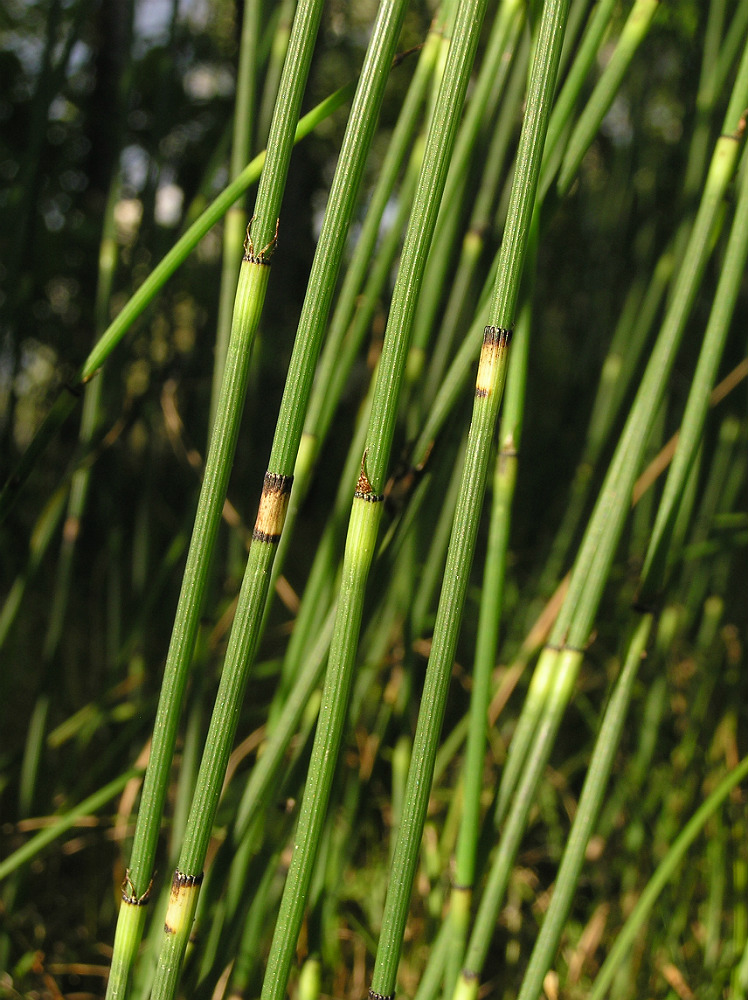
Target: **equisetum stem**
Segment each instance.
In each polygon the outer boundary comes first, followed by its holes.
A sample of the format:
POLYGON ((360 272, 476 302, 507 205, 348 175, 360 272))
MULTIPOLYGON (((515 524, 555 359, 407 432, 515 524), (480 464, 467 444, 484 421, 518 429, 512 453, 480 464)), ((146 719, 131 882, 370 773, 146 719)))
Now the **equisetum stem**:
MULTIPOLYGON (((292 473, 325 324, 366 159, 406 6, 405 0, 381 4, 351 112, 314 262, 288 373, 261 498, 216 701, 212 715, 170 903, 153 991, 154 1000, 166 1000, 174 994, 196 907, 206 854, 248 676, 257 650, 273 560, 283 527, 293 480, 292 473)), ((255 228, 265 245, 257 251, 248 235, 250 258, 264 268, 276 245, 277 235, 267 228, 267 209, 261 218, 251 220, 248 232, 255 228)), ((316 0, 299 7, 296 15, 308 26, 319 19, 320 5, 316 0)), ((258 208, 264 190, 283 189, 276 166, 275 173, 265 174, 258 195, 258 208)), ((360 480, 357 496, 364 495, 360 480)))
POLYGON ((132 891, 124 895, 116 932, 107 997, 126 997, 130 972, 133 966, 145 923, 146 906, 132 904, 133 898, 142 900, 153 875, 156 847, 176 739, 179 718, 197 631, 205 586, 225 497, 243 409, 252 343, 262 310, 269 274, 266 258, 255 258, 251 246, 241 265, 231 336, 216 422, 212 436, 165 669, 154 728, 150 759, 146 773, 136 827, 129 870, 132 891))
POLYGON ((464 467, 430 653, 407 784, 405 805, 391 872, 369 1000, 393 996, 410 895, 420 847, 449 684, 485 492, 490 454, 506 375, 508 355, 525 258, 529 243, 535 198, 551 101, 555 86, 569 6, 568 0, 548 0, 544 6, 520 139, 517 164, 489 315, 493 321, 485 327, 475 389, 475 398, 464 467))

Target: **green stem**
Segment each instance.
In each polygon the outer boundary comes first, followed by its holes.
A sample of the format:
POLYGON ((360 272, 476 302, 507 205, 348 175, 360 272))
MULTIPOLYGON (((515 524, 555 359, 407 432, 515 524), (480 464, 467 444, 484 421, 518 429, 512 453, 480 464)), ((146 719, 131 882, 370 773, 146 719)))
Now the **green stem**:
POLYGON ((588 843, 598 816, 625 720, 640 662, 646 654, 646 648, 653 621, 652 615, 645 615, 631 636, 624 666, 604 716, 561 864, 559 868, 552 899, 535 944, 522 984, 518 1000, 537 1000, 541 993, 545 976, 552 965, 555 952, 566 922, 583 863, 588 843))
POLYGON ((487 477, 489 457, 506 375, 507 358, 529 237, 549 110, 554 92, 569 5, 568 0, 552 0, 545 5, 533 65, 505 231, 501 247, 497 277, 489 311, 490 325, 486 325, 476 381, 474 405, 462 478, 421 703, 407 785, 405 808, 394 856, 370 994, 390 997, 394 992, 401 945, 432 780, 435 759, 476 540, 487 477))
POLYGON ((566 650, 557 654, 554 666, 555 684, 549 695, 534 735, 534 739, 524 767, 486 884, 476 916, 463 967, 454 996, 455 1000, 475 1000, 478 994, 481 970, 485 962, 496 922, 496 915, 501 904, 540 776, 546 764, 569 698, 573 690, 582 660, 582 653, 566 650))
POLYGON ((383 486, 390 455, 400 393, 418 293, 433 232, 485 5, 480 2, 460 3, 454 34, 426 145, 422 171, 403 250, 379 366, 365 453, 351 512, 335 626, 318 725, 295 840, 295 846, 278 917, 263 988, 263 1000, 279 1000, 284 995, 320 837, 343 728, 362 613, 364 591, 381 514, 383 486))
MULTIPOLYGON (((244 403, 251 345, 262 309, 270 270, 263 261, 244 259, 241 269, 226 367, 217 417, 209 451, 161 688, 148 767, 146 772, 131 855, 130 874, 133 890, 129 895, 130 900, 142 897, 151 881, 157 842, 185 688, 194 646, 208 573, 224 501, 244 403)), ((124 905, 120 910, 107 995, 110 999, 127 996, 128 981, 144 926, 146 906, 124 905)))
MULTIPOLYGON (((179 863, 174 875, 171 905, 167 915, 153 994, 155 1000, 173 996, 196 908, 207 849, 248 675, 256 653, 272 563, 283 528, 297 450, 321 340, 358 191, 405 11, 405 0, 381 5, 353 104, 313 265, 290 365, 242 585, 179 863)), ((292 81, 296 90, 308 71, 321 6, 317 0, 298 9, 283 80, 292 81)), ((268 210, 260 211, 273 192, 280 198, 282 176, 276 165, 261 182, 254 225, 258 239, 266 238, 268 210)), ((295 116, 296 110, 282 85, 275 117, 295 116)), ((276 132, 289 140, 292 134, 274 122, 268 146, 272 149, 276 132)))
POLYGON ((470 708, 470 716, 463 772, 464 776, 463 810, 455 858, 454 886, 451 897, 449 921, 454 926, 444 993, 445 998, 451 997, 456 984, 467 938, 476 867, 489 707, 492 694, 492 679, 498 644, 499 625, 503 611, 504 584, 511 522, 511 510, 516 482, 530 333, 531 311, 529 304, 524 304, 515 330, 509 363, 508 382, 493 481, 493 499, 485 559, 470 708))

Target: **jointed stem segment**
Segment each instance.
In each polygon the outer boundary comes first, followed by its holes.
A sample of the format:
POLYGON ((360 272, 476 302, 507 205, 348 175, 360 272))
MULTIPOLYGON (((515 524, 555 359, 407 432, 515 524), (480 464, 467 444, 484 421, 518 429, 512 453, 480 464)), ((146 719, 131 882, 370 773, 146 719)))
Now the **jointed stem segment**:
POLYGON ((484 330, 483 342, 477 376, 475 393, 477 397, 486 398, 490 393, 495 381, 495 375, 497 368, 501 364, 512 338, 512 330, 491 325, 487 325, 484 330))
POLYGON ((165 933, 171 935, 176 934, 190 927, 194 914, 200 887, 203 881, 203 872, 196 875, 189 875, 175 869, 172 881, 169 903, 165 919, 164 929, 165 933))
POLYGON ((375 493, 372 486, 365 469, 366 455, 365 450, 361 464, 361 469, 354 495, 355 498, 362 499, 367 502, 380 502, 384 500, 384 494, 379 494, 375 493))
POLYGON ((130 876, 130 869, 128 868, 121 886, 122 892, 122 899, 124 903, 136 906, 146 906, 150 901, 150 896, 154 881, 154 877, 151 878, 147 887, 144 893, 140 895, 137 894, 133 883, 130 876))
POLYGON ((263 489, 260 501, 255 525, 252 536, 254 540, 271 544, 277 544, 280 540, 293 482, 293 476, 288 476, 267 472, 264 478, 263 489))
POLYGON ((247 226, 246 235, 244 246, 244 259, 248 262, 265 266, 269 265, 271 257, 277 248, 279 224, 279 217, 276 221, 275 233, 271 240, 257 252, 254 247, 251 235, 251 227, 256 216, 253 215, 247 226))

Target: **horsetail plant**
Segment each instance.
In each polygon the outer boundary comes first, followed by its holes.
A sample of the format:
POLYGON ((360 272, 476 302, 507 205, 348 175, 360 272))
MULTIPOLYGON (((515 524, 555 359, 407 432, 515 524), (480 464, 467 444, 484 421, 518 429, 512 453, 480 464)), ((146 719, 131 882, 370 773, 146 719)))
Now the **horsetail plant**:
POLYGON ((198 626, 200 609, 230 470, 229 460, 235 448, 244 396, 251 338, 256 328, 267 283, 267 248, 255 254, 251 247, 240 276, 233 322, 233 337, 227 357, 227 376, 216 421, 215 432, 209 451, 172 639, 166 663, 149 762, 144 782, 130 864, 123 893, 109 983, 109 997, 126 996, 128 977, 141 936, 150 891, 157 839, 183 696, 198 626))
MULTIPOLYGON (((493 491, 476 646, 470 709, 470 723, 466 743, 463 784, 464 798, 455 856, 454 879, 449 911, 450 941, 444 996, 450 999, 455 987, 468 933, 473 890, 476 874, 482 790, 482 764, 485 754, 492 687, 492 673, 497 654, 499 625, 503 603, 512 504, 516 482, 529 349, 531 314, 530 304, 526 301, 522 307, 512 337, 512 349, 508 366, 508 385, 505 398, 493 479, 493 491)), ((531 247, 528 273, 535 267, 535 248, 531 247)))
MULTIPOLYGON (((172 892, 153 990, 154 1000, 165 1000, 174 994, 196 907, 206 853, 235 731, 240 703, 257 647, 275 549, 282 532, 302 426, 325 323, 364 166, 405 11, 405 2, 381 3, 347 127, 314 262, 291 361, 239 599, 179 862, 173 877, 172 892)), ((292 39, 289 60, 295 49, 292 39)))
MULTIPOLYGON (((711 315, 705 333, 703 346, 683 420, 676 455, 665 487, 644 565, 638 599, 642 608, 648 607, 664 583, 663 574, 677 500, 683 496, 689 466, 694 459, 701 437, 711 387, 713 383, 748 252, 748 172, 744 172, 739 199, 711 315)), ((563 928, 582 866, 586 849, 601 803, 619 741, 639 662, 646 652, 647 641, 654 623, 654 612, 647 609, 633 629, 624 666, 603 720, 549 908, 529 962, 518 1000, 537 1000, 563 928)), ((594 987, 602 992, 610 974, 608 965, 594 987)), ((617 945, 610 959, 611 964, 623 948, 617 945)), ((624 929, 621 939, 626 940, 628 932, 624 929)))
POLYGON ((524 20, 521 5, 514 0, 506 0, 500 6, 492 28, 484 60, 456 141, 434 237, 434 245, 428 261, 423 293, 416 318, 408 365, 409 381, 416 381, 420 376, 424 363, 428 341, 442 290, 445 283, 467 181, 467 166, 473 154, 482 122, 491 120, 505 88, 511 65, 510 56, 514 51, 524 20))
POLYGON ((569 593, 553 630, 548 649, 539 660, 502 778, 497 809, 497 824, 502 819, 532 734, 555 663, 561 658, 574 661, 573 674, 578 669, 582 650, 605 579, 604 565, 610 565, 628 508, 616 498, 630 495, 652 417, 666 385, 665 376, 671 365, 712 246, 713 230, 720 225, 718 212, 737 162, 738 149, 743 136, 742 111, 748 97, 748 57, 746 53, 725 116, 722 135, 717 141, 698 213, 680 269, 676 277, 670 304, 655 348, 587 530, 575 564, 569 593), (571 623, 577 604, 584 609, 584 618, 571 636, 571 623), (567 654, 558 643, 571 644, 567 654), (582 604, 584 591, 590 602, 582 604))
MULTIPOLYGON (((515 172, 494 290, 489 310, 477 375, 473 415, 439 604, 406 789, 406 798, 392 867, 370 995, 371 1000, 393 996, 406 916, 432 780, 436 750, 444 714, 447 693, 486 484, 490 452, 506 376, 508 350, 514 324, 544 144, 569 7, 568 0, 550 0, 544 6, 533 62, 515 172)), ((461 887, 469 896, 470 886, 461 887)))
POLYGON ((652 419, 665 388, 666 378, 708 259, 721 202, 736 165, 742 132, 742 110, 748 101, 748 50, 737 77, 725 119, 723 135, 718 139, 697 217, 674 287, 670 306, 580 549, 563 606, 536 668, 501 782, 496 822, 509 814, 476 917, 465 964, 455 996, 463 1000, 474 997, 480 968, 485 960, 488 944, 533 796, 563 713, 572 693, 603 586, 628 509, 635 474, 644 451, 652 419))
MULTIPOLYGON (((321 12, 321 3, 307 0, 298 7, 265 162, 257 198, 254 239, 248 226, 245 253, 241 266, 222 386, 178 605, 160 695, 149 762, 144 781, 130 861, 124 885, 107 992, 109 1000, 127 995, 128 982, 143 931, 146 908, 152 884, 156 847, 183 698, 195 642, 203 598, 243 410, 252 341, 260 319, 269 277, 269 261, 276 244, 281 199, 293 144, 295 126, 321 12)), ((196 899, 200 875, 181 877, 178 870, 172 882, 172 896, 167 920, 178 926, 196 899)), ((283 510, 288 492, 281 482, 271 478, 258 518, 259 530, 271 537, 283 510)))
POLYGON ((451 43, 426 142, 422 167, 396 281, 377 377, 367 439, 349 521, 337 609, 321 707, 294 841, 295 845, 273 938, 262 991, 262 1000, 280 1000, 285 991, 332 783, 345 718, 363 608, 364 591, 374 551, 384 497, 383 490, 397 416, 397 406, 419 290, 432 237, 456 132, 486 3, 464 0, 458 5, 451 43))
MULTIPOLYGON (((689 221, 686 217, 669 247, 665 249, 652 271, 647 289, 643 296, 637 296, 633 288, 629 301, 630 309, 625 309, 616 329, 595 403, 585 452, 577 468, 571 498, 556 537, 552 556, 546 562, 539 586, 541 593, 546 593, 556 582, 583 510, 592 471, 606 440, 659 309, 661 300, 672 275, 676 251, 687 231, 689 221)), ((696 101, 702 122, 714 108, 716 98, 715 79, 725 73, 734 56, 728 43, 716 52, 721 4, 713 4, 710 8, 705 49, 696 101)), ((683 202, 689 205, 697 195, 699 186, 703 183, 704 161, 708 153, 701 140, 703 130, 700 126, 693 132, 683 183, 683 202)), ((579 60, 575 60, 569 79, 559 97, 558 110, 569 107, 569 88, 579 60)), ((635 19, 633 10, 627 24, 633 22, 635 48, 640 42, 639 34, 647 25, 647 19, 635 19)), ((554 111, 548 133, 561 130, 554 111)), ((609 89, 600 80, 598 86, 604 91, 609 89)), ((596 21, 603 8, 601 4, 595 16, 596 21)), ((626 61, 635 53, 628 49, 626 61)), ((601 100, 599 104, 604 108, 609 101, 601 100)))
MULTIPOLYGON (((740 688, 745 666, 746 439, 743 277, 748 246, 748 176, 741 151, 748 94, 748 5, 730 0, 684 0, 674 11, 645 0, 572 0, 298 5, 295 1, 209 4, 208 27, 175 5, 162 39, 151 43, 134 21, 132 101, 120 133, 152 167, 141 181, 125 149, 108 194, 121 250, 108 312, 93 296, 99 219, 77 228, 109 180, 81 162, 80 135, 99 143, 108 50, 88 32, 83 11, 124 24, 124 8, 51 0, 49 24, 16 14, 41 51, 42 67, 12 69, 7 30, 0 31, 0 60, 13 81, 0 106, 22 116, 33 91, 32 149, 47 150, 35 172, 12 127, 3 132, 0 248, 35 237, 33 260, 0 263, 0 281, 12 276, 0 339, 0 436, 22 460, 0 499, 1 519, 24 487, 43 514, 16 505, 1 537, 8 582, 0 614, 2 656, 29 669, 0 671, 0 703, 10 706, 0 758, 0 794, 18 810, 0 829, 0 992, 96 990, 97 957, 119 918, 109 993, 129 999, 316 996, 473 1000, 483 984, 499 997, 747 995, 748 921, 740 688), (284 166, 302 89, 310 105, 356 71, 369 47, 342 148, 330 122, 284 166), (36 460, 81 397, 100 393, 100 423, 70 434, 36 460), (155 196, 172 179, 188 200, 172 252, 155 196), (272 127, 267 170, 248 233, 241 204, 266 155, 244 165, 272 127), (69 494, 80 525, 74 560, 53 558, 69 494), (44 420, 45 394, 66 383, 56 359, 91 353, 44 420), (274 331, 248 352, 266 284, 274 331), (218 328, 233 314, 229 351, 207 337, 221 282, 218 328), (233 449, 244 396, 251 399, 250 447, 233 449), (78 38, 98 83, 90 99, 80 88, 78 38), (253 531, 242 515, 252 481, 263 487, 253 531), (209 440, 207 480, 194 513, 204 463, 190 441, 209 440), (162 704, 152 667, 170 644, 162 704), (109 372, 113 350, 130 331, 123 372, 109 372), (155 714, 154 752, 130 852, 155 714), (232 181, 195 223, 223 173, 232 181), (273 298, 276 230, 284 273, 273 298), (210 551, 225 536, 229 558, 218 568, 210 551), (65 216, 59 233, 43 187, 65 216), (229 211, 221 243, 208 228, 229 211), (119 227, 141 205, 145 225, 119 227), (206 99, 192 84, 225 87, 206 99), (21 332, 27 302, 36 331, 21 332), (91 351, 87 327, 105 332, 91 351), (64 914, 46 916, 64 892, 64 914)), ((349 86, 314 111, 316 123, 355 95, 349 86)))
MULTIPOLYGON (((502 180, 505 162, 514 140, 516 109, 525 94, 530 44, 529 31, 519 33, 504 98, 486 157, 486 166, 476 198, 467 232, 462 241, 459 260, 452 278, 449 297, 438 332, 435 338, 425 378, 424 397, 432 403, 444 376, 444 371, 453 347, 453 338, 461 326, 460 319, 465 311, 469 288, 492 225, 497 190, 502 180)), ((497 213, 495 226, 503 225, 504 218, 497 213)))
MULTIPOLYGON (((640 620, 632 626, 624 665, 602 722, 576 814, 556 880, 553 896, 523 979, 519 1000, 537 1000, 564 926, 581 870, 589 840, 598 815, 618 744, 639 663, 646 655, 647 642, 655 621, 655 614, 641 605, 633 610, 640 620)), ((708 395, 708 380, 705 394, 704 377, 694 379, 684 422, 681 463, 672 465, 658 515, 658 523, 664 520, 663 513, 672 510, 673 496, 687 497, 683 474, 696 450, 699 430, 697 413, 708 395)), ((745 213, 748 203, 743 201, 748 186, 743 182, 742 195, 726 256, 726 286, 731 286, 743 265, 734 266, 745 253, 748 230, 745 213)), ((730 312, 734 301, 726 287, 724 298, 717 293, 713 312, 714 324, 710 320, 698 368, 707 367, 713 360, 714 340, 721 320, 730 312)), ((646 566, 656 565, 650 554, 668 545, 667 535, 655 534, 651 539, 640 592, 659 590, 646 566)), ((664 650, 671 648, 673 641, 666 614, 661 618, 663 638, 659 637, 650 669, 660 667, 664 650)), ((664 691, 664 686, 655 684, 652 692, 664 691)), ((613 951, 620 955, 622 950, 617 946, 613 951)), ((644 765, 637 768, 642 775, 644 765)), ((701 420, 706 415, 702 407, 701 420)))
MULTIPOLYGON (((363 303, 356 304, 367 267, 374 251, 381 221, 411 140, 430 84, 437 68, 437 59, 443 40, 440 33, 441 18, 433 23, 423 47, 371 199, 351 261, 344 278, 321 353, 310 397, 294 470, 294 487, 289 503, 284 530, 273 565, 270 592, 282 569, 293 534, 298 512, 308 491, 319 454, 328 433, 337 401, 371 319, 371 311, 388 276, 400 237, 400 227, 396 221, 385 241, 386 251, 378 254, 377 263, 362 293, 363 303)), ((399 194, 400 207, 398 218, 408 211, 423 150, 417 144, 399 194)))

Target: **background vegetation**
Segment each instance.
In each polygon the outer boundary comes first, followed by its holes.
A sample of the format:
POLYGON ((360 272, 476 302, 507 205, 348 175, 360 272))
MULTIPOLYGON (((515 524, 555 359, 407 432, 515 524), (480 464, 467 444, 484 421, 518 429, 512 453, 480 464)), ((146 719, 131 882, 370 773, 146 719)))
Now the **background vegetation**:
MULTIPOLYGON (((0 995, 103 996, 136 812, 142 768, 149 744, 209 437, 223 232, 221 222, 203 237, 87 387, 85 404, 57 430, 2 524, 0 788, 2 858, 32 843, 24 863, 1 870, 0 995), (79 816, 70 811, 103 788, 106 792, 79 816)), ((552 160, 546 163, 520 307, 528 308, 526 393, 518 401, 516 489, 508 494, 506 573, 496 605, 481 612, 491 501, 485 504, 456 653, 399 973, 399 994, 429 996, 452 987, 458 970, 434 959, 448 910, 465 775, 463 768, 480 615, 501 622, 490 678, 488 739, 482 759, 477 901, 493 854, 495 795, 527 695, 531 671, 560 607, 552 596, 574 562, 659 333, 681 296, 677 280, 717 142, 738 80, 748 29, 742 0, 659 3, 567 182, 558 163, 617 45, 633 4, 614 3, 552 160)), ((67 394, 93 344, 173 244, 229 180, 241 20, 256 6, 221 0, 125 3, 88 0, 8 0, 0 14, 0 455, 7 480, 59 393, 67 394)), ((583 640, 584 657, 531 803, 480 976, 495 997, 516 997, 546 913, 606 707, 626 656, 643 589, 651 629, 601 805, 544 988, 548 998, 587 996, 632 910, 692 815, 746 754, 747 462, 745 254, 706 395, 723 379, 680 485, 662 572, 648 556, 666 473, 650 483, 626 518, 602 594, 583 640)), ((351 701, 291 985, 299 994, 362 997, 370 983, 436 610, 473 392, 474 362, 423 455, 415 447, 434 397, 472 322, 491 323, 476 307, 483 284, 493 285, 523 111, 532 32, 538 33, 542 4, 522 3, 504 45, 507 72, 501 94, 484 96, 473 148, 450 194, 454 225, 436 233, 445 273, 429 272, 414 323, 433 311, 420 354, 412 353, 399 406, 379 541, 365 600, 351 701), (477 251, 463 288, 461 258, 477 251)), ((300 664, 325 660, 328 620, 363 443, 356 430, 381 351, 410 193, 405 166, 388 198, 371 271, 383 261, 384 284, 356 300, 367 322, 292 534, 238 720, 237 739, 207 852, 220 876, 207 886, 182 985, 185 995, 259 994, 308 764, 319 696, 308 697, 242 848, 234 825, 248 780, 293 686, 288 648, 327 524, 342 509, 309 631, 290 649, 300 664), (225 879, 244 850, 244 881, 225 879), (394 226, 393 261, 383 257, 394 226)), ((297 144, 291 159, 265 306, 253 348, 247 398, 198 636, 161 828, 150 918, 133 990, 149 989, 172 868, 176 863, 223 661, 307 283, 347 119, 348 103, 297 144)), ((610 988, 614 997, 742 997, 748 992, 748 860, 745 793, 738 785, 712 813, 641 924, 610 988)), ((741 162, 726 182, 680 347, 637 451, 628 452, 632 481, 681 427, 712 307, 730 297, 720 284, 732 232, 748 227, 741 162)), ((437 6, 409 3, 384 97, 340 273, 350 264, 437 6)), ((359 76, 377 4, 330 2, 325 6, 301 112, 359 76)), ((250 156, 265 149, 294 3, 258 4, 250 156)), ((574 0, 559 78, 564 85, 598 5, 574 0)), ((502 4, 488 3, 467 108, 474 93, 502 4)), ((406 154, 417 156, 428 113, 421 111, 406 154)))

